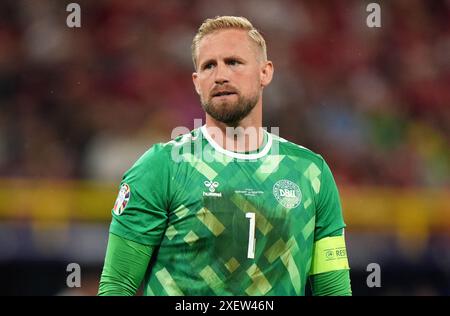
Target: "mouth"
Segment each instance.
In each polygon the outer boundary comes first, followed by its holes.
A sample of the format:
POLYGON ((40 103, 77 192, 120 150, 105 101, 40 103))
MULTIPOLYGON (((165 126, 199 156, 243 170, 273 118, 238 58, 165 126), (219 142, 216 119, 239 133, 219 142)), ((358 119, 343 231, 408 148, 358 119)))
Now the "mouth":
POLYGON ((224 97, 232 95, 236 95, 236 93, 232 91, 219 91, 213 94, 212 95, 213 98, 218 97, 224 97))

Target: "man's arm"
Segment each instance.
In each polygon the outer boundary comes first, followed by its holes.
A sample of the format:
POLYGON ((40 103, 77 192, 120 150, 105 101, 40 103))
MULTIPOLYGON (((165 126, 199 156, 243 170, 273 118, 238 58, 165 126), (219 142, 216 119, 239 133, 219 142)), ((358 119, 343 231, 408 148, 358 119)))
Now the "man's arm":
POLYGON ((112 218, 105 262, 99 286, 99 295, 134 295, 144 277, 154 249, 160 244, 164 234, 168 216, 167 214, 169 194, 169 183, 170 176, 167 165, 167 153, 163 151, 161 146, 157 144, 145 153, 124 175, 118 197, 112 211, 112 218))
POLYGON ((310 278, 311 288, 313 296, 351 296, 352 294, 350 280, 349 270, 336 270, 309 276, 310 278))
POLYGON ((339 194, 334 178, 328 165, 323 161, 320 180, 318 184, 319 189, 316 206, 315 242, 314 242, 312 262, 310 272, 310 282, 313 295, 352 295, 349 272, 349 267, 344 232, 345 224, 343 219, 342 210, 339 194))
POLYGON ((110 233, 103 270, 101 277, 98 294, 100 296, 131 296, 135 294, 143 279, 153 251, 153 247, 141 244, 125 239, 114 234, 110 233))
POLYGON ((323 296, 327 295, 338 296, 352 296, 348 261, 344 237, 342 229, 333 233, 334 236, 327 237, 315 242, 313 252, 312 264, 309 277, 312 293, 315 296, 323 296))

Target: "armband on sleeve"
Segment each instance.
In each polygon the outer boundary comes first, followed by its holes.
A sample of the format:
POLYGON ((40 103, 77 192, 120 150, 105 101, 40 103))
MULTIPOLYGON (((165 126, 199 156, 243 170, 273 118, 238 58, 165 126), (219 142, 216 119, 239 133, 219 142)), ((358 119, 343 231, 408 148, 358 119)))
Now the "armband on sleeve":
POLYGON ((340 236, 328 237, 319 240, 314 243, 313 252, 312 262, 311 266, 310 275, 313 275, 326 272, 338 270, 349 269, 346 247, 345 242, 344 235, 340 236))

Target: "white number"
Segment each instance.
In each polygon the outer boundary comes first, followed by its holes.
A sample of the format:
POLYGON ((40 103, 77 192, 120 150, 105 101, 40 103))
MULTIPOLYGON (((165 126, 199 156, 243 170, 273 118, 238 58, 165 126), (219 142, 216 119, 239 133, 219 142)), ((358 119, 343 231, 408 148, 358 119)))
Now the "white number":
POLYGON ((247 213, 246 214, 246 218, 249 218, 250 220, 249 232, 248 251, 248 258, 254 259, 254 253, 256 240, 255 237, 255 213, 251 212, 247 213))

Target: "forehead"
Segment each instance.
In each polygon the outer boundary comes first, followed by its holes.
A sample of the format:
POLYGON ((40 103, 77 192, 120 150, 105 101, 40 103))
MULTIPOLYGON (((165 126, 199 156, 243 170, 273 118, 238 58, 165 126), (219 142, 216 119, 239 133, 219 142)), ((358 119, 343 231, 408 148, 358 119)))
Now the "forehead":
POLYGON ((204 59, 227 57, 233 55, 250 58, 255 56, 256 44, 249 38, 247 30, 229 29, 224 30, 219 30, 207 35, 200 41, 197 54, 199 62, 204 59))

